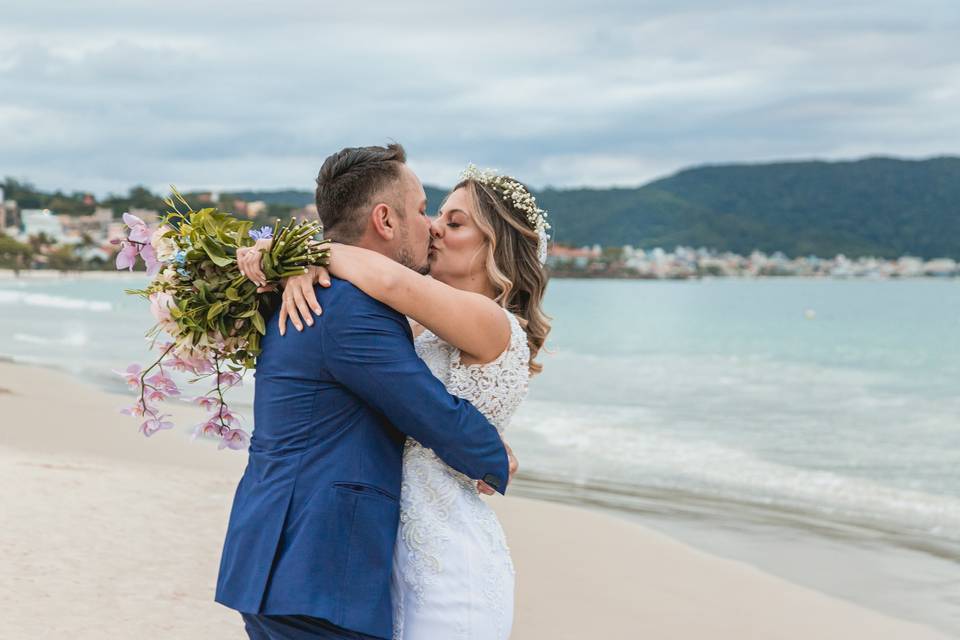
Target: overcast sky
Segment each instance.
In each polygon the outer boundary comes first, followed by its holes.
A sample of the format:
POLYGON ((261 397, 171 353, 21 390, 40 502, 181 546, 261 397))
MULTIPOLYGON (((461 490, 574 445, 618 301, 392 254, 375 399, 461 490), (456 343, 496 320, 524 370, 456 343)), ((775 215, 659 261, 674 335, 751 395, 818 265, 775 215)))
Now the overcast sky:
POLYGON ((396 140, 407 146, 411 165, 428 184, 450 185, 467 161, 508 171, 534 186, 636 185, 693 164, 816 158, 851 158, 880 154, 914 157, 960 153, 960 0, 815 0, 780 2, 701 0, 608 2, 468 3, 345 2, 336 10, 321 1, 224 2, 207 0, 18 2, 3 0, 0 6, 0 174, 25 178, 44 188, 124 191, 132 185, 226 188, 309 188, 324 157, 338 148, 396 140))

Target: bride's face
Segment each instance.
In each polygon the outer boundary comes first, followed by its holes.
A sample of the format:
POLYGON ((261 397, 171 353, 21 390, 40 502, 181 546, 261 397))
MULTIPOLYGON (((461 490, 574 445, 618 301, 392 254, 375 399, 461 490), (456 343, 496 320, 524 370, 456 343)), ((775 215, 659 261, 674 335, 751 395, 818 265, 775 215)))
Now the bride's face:
POLYGON ((433 241, 429 254, 430 274, 433 278, 460 288, 476 289, 476 285, 487 280, 484 264, 484 257, 486 253, 486 240, 475 221, 475 212, 465 189, 461 188, 456 190, 448 196, 438 216, 432 221, 431 230, 433 241))

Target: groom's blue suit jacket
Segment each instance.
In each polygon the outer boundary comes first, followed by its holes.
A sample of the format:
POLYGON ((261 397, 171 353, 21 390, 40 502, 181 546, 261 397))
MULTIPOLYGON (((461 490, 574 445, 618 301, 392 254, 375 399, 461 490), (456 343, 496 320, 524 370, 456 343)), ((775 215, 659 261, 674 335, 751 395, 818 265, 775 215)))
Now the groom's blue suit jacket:
POLYGON ((276 315, 268 323, 256 369, 255 420, 247 467, 237 487, 221 561, 215 600, 240 612, 269 615, 305 615, 322 618, 347 629, 385 638, 391 637, 390 579, 398 519, 403 444, 406 433, 433 450, 451 466, 472 478, 484 479, 503 493, 508 481, 508 458, 497 431, 470 403, 450 395, 415 353, 410 328, 404 317, 343 280, 333 279, 331 287, 315 289, 324 312, 300 333, 289 326, 284 338, 278 334, 276 315))

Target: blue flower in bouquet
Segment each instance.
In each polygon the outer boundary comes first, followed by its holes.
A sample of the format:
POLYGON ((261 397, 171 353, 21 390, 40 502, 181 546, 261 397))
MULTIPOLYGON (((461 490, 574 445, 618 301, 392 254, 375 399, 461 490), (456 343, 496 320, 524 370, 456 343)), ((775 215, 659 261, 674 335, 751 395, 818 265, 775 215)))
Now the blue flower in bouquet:
POLYGON ((173 257, 174 262, 180 265, 185 264, 186 260, 186 251, 182 249, 176 251, 173 257))
POLYGON ((267 226, 264 226, 259 229, 255 229, 248 232, 250 237, 255 241, 263 239, 271 239, 273 236, 273 231, 271 227, 267 226))

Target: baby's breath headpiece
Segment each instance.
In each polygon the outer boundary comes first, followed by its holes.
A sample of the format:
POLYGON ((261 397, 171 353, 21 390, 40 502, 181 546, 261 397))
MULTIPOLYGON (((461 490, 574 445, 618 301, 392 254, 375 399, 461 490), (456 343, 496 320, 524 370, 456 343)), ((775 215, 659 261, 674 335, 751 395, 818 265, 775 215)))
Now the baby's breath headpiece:
POLYGON ((538 258, 541 264, 545 264, 547 256, 547 247, 549 239, 547 232, 551 227, 546 220, 547 212, 539 208, 533 195, 520 183, 491 169, 479 169, 470 163, 460 176, 460 180, 473 180, 494 189, 504 198, 512 203, 514 207, 524 213, 529 224, 538 233, 538 258))

